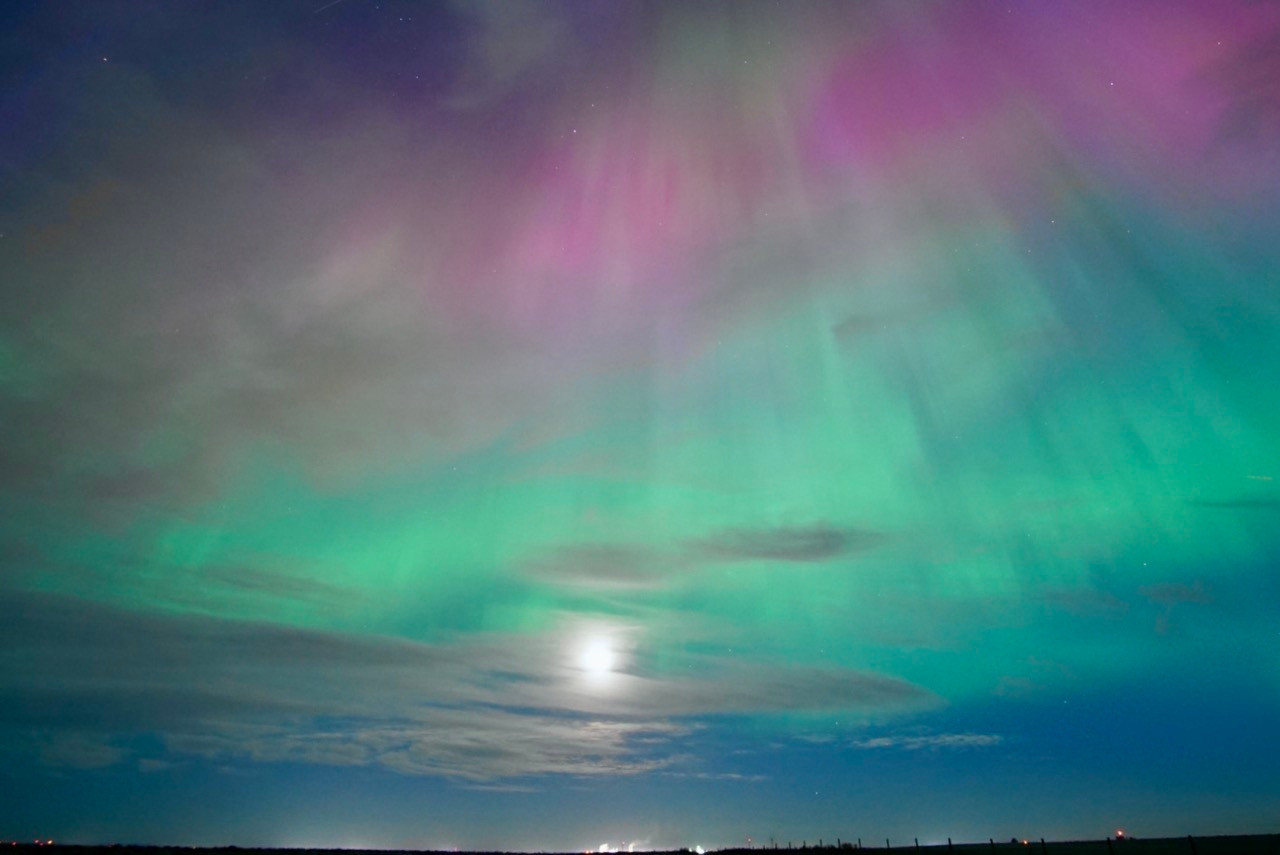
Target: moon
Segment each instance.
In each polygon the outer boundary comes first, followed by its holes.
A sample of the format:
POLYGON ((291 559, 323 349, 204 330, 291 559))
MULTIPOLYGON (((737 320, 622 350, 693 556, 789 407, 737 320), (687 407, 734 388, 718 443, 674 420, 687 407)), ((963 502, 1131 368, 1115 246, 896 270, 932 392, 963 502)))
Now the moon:
POLYGON ((616 655, 609 640, 602 637, 594 637, 587 640, 579 653, 578 662, 583 671, 592 676, 602 677, 612 672, 616 662, 616 655))

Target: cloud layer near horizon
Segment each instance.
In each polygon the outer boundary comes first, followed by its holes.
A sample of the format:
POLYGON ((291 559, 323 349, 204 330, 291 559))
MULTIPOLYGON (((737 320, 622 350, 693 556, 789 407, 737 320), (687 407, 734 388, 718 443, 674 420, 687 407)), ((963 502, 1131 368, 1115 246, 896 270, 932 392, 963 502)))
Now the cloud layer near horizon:
POLYGON ((482 780, 553 773, 628 774, 689 762, 677 746, 708 715, 756 715, 782 711, 887 713, 926 708, 938 702, 931 693, 904 681, 845 669, 751 666, 703 655, 686 663, 698 676, 645 674, 628 665, 601 677, 584 672, 575 659, 578 639, 623 636, 622 629, 602 622, 585 628, 568 616, 554 631, 523 637, 493 634, 451 644, 430 644, 214 618, 129 612, 58 595, 6 594, 4 612, 0 725, 27 734, 49 763, 86 768, 162 758, 139 756, 127 746, 138 731, 157 734, 177 758, 186 755, 342 765, 379 765, 398 771, 482 780))

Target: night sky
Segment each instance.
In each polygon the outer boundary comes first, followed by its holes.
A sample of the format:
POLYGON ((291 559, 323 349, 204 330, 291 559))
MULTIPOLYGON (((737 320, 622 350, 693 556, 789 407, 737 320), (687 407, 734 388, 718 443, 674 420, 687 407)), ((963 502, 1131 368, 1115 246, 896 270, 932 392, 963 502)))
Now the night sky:
POLYGON ((583 850, 858 839, 1100 838, 1280 830, 1280 4, 1265 2, 468 2, 24 2, 5 0, 0 23, 0 838, 207 844, 583 850))

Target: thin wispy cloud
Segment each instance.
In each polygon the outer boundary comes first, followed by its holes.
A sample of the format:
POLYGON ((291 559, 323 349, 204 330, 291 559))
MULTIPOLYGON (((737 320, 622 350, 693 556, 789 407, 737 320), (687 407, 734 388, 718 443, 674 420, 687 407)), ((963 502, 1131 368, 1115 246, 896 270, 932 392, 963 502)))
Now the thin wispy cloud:
POLYGON ((947 733, 947 734, 875 737, 851 742, 851 746, 858 749, 899 749, 909 751, 951 749, 986 748, 1000 745, 1004 740, 1002 736, 995 734, 963 733, 947 733))
POLYGON ((1195 580, 1189 584, 1178 582, 1163 583, 1139 587, 1139 593, 1150 602, 1161 605, 1170 606, 1181 603, 1207 604, 1213 602, 1213 595, 1209 589, 1202 580, 1195 580))
POLYGON ((849 554, 876 548, 887 540, 885 535, 878 532, 841 528, 825 525, 790 527, 726 530, 689 542, 688 546, 691 551, 709 560, 731 561, 738 560, 805 563, 825 561, 849 554))
POLYGON ((645 589, 659 586, 682 564, 679 557, 666 554, 651 547, 614 544, 572 544, 544 555, 525 565, 524 569, 535 578, 565 585, 605 589, 645 589))

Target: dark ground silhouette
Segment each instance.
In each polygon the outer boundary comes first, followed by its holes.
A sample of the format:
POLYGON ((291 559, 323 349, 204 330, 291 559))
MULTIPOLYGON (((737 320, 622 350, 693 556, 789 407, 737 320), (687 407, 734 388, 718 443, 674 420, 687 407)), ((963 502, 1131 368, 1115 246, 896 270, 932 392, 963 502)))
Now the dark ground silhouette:
MULTIPOLYGON (((918 846, 914 841, 883 841, 877 846, 865 840, 860 843, 842 840, 834 845, 777 846, 776 851, 803 851, 807 853, 838 853, 842 855, 858 849, 941 855, 956 853, 960 855, 1055 855, 1280 855, 1280 834, 1162 838, 1133 838, 1075 841, 1008 841, 960 842, 918 846)), ((366 855, 511 855, 497 852, 438 853, 422 850, 295 849, 114 845, 40 845, 5 841, 0 855, 57 855, 49 849, 65 850, 61 855, 366 855)), ((708 851, 708 855, 765 855, 776 847, 757 847, 752 849, 734 848, 708 851)), ((688 849, 651 852, 645 855, 687 855, 688 849)))

